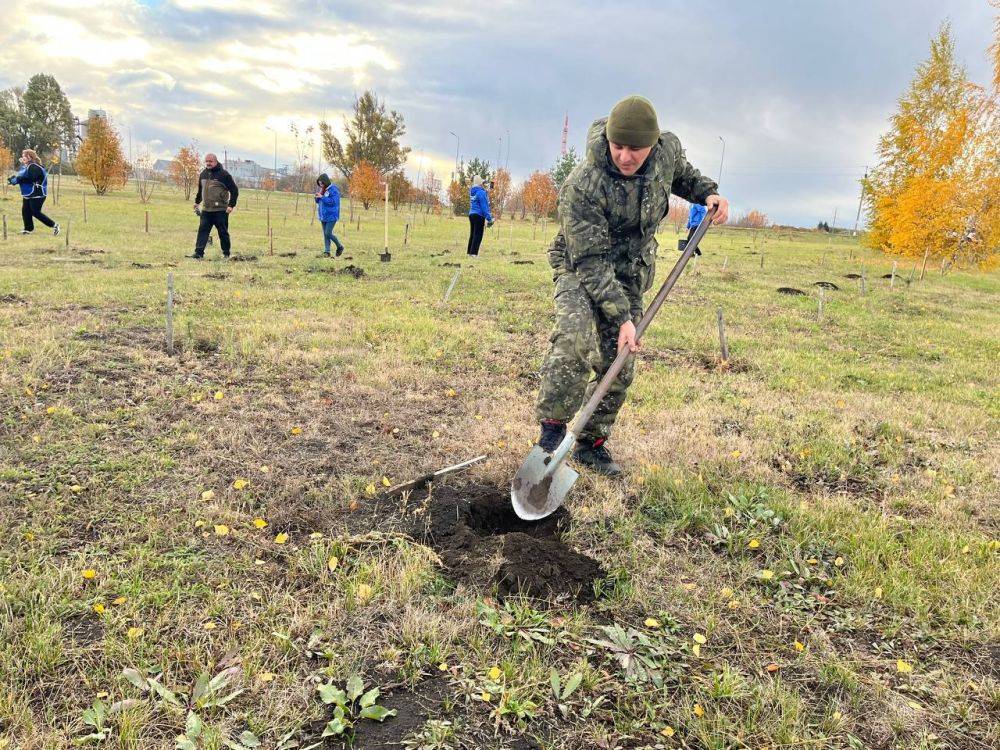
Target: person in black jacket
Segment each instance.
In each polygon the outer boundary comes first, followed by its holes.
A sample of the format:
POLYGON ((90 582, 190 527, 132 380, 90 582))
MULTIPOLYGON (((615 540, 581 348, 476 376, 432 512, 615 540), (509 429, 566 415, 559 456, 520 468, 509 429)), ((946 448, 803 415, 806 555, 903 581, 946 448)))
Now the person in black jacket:
POLYGON ((199 176, 199 184, 194 206, 195 212, 201 216, 194 253, 191 258, 202 259, 213 225, 217 231, 223 256, 227 259, 230 255, 231 242, 228 227, 229 215, 236 206, 239 191, 231 175, 219 163, 215 154, 211 153, 205 155, 205 168, 199 176))
POLYGON ((42 224, 53 229, 53 234, 58 235, 60 231, 59 225, 43 213, 41 209, 47 196, 47 172, 41 165, 39 157, 35 151, 28 149, 23 151, 20 159, 22 166, 18 173, 8 179, 9 184, 18 185, 22 196, 22 216, 24 228, 21 233, 26 235, 34 232, 34 219, 38 219, 42 224))

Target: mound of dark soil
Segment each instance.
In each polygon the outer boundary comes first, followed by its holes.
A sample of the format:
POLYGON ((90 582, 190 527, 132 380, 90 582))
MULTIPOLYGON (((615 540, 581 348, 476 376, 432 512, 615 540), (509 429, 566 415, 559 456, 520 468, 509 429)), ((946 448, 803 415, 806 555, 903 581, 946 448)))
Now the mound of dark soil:
POLYGON ((152 264, 148 263, 137 262, 129 263, 131 267, 143 269, 148 269, 152 268, 152 264))
POLYGON ((255 255, 248 255, 234 254, 229 258, 230 262, 256 262, 259 258, 255 255))
POLYGON ((805 296, 806 292, 796 288, 788 287, 780 287, 776 289, 778 293, 789 295, 798 296, 798 295, 805 296))
POLYGON ((571 518, 564 507, 538 522, 524 521, 517 517, 512 508, 508 489, 487 485, 434 488, 425 511, 414 525, 410 535, 438 551, 444 564, 454 578, 471 583, 495 584, 500 595, 522 594, 539 598, 569 596, 580 602, 593 601, 592 581, 604 576, 604 572, 596 561, 572 550, 562 542, 561 533, 571 518))
POLYGON ((851 273, 847 274, 845 274, 844 277, 845 278, 853 280, 858 280, 862 278, 861 274, 851 273))
POLYGON ((278 257, 289 258, 293 258, 297 256, 297 252, 292 251, 294 252, 290 252, 278 253, 277 255, 278 257))
POLYGON ((339 271, 340 274, 350 276, 356 279, 362 278, 365 274, 362 268, 353 265, 349 265, 339 271))
POLYGON ((529 260, 514 260, 510 262, 515 265, 533 265, 535 261, 529 260))
POLYGON ((813 283, 813 286, 819 287, 824 289, 835 290, 839 290, 839 286, 832 282, 826 281, 818 281, 813 283))
POLYGON ((441 263, 442 267, 450 267, 461 268, 461 263, 447 262, 443 262, 445 263, 441 263))

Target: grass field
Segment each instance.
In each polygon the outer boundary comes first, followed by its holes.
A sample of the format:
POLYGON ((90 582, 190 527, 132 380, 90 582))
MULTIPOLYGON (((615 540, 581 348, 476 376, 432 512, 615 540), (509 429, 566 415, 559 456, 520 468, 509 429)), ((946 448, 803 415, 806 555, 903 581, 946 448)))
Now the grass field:
MULTIPOLYGON (((76 741, 105 748, 307 748, 342 726, 322 747, 487 748, 991 748, 1000 746, 1000 439, 1000 276, 929 269, 923 282, 907 262, 890 289, 890 262, 843 238, 804 232, 714 230, 649 331, 634 386, 609 446, 628 469, 621 483, 584 474, 555 522, 527 528, 504 514, 510 479, 536 435, 532 406, 551 323, 551 281, 544 254, 553 226, 499 221, 475 264, 465 257, 466 219, 417 215, 403 246, 405 211, 391 215, 391 263, 382 264, 382 214, 361 212, 361 227, 340 225, 346 258, 323 260, 310 198, 272 197, 273 256, 266 239, 266 196, 246 191, 230 223, 241 262, 189 261, 197 220, 179 194, 161 190, 146 207, 130 192, 88 199, 84 223, 81 186, 65 178, 60 203, 46 209, 71 235, 18 237, 20 202, 0 201, 12 232, 0 255, 0 749, 66 748, 76 741), (490 456, 480 467, 399 501, 381 498, 382 487, 481 453, 490 456), (394 714, 381 723, 361 716, 354 675, 394 714), (166 274, 174 273, 174 355, 164 349, 166 274), (719 365, 716 308, 724 309, 732 361, 719 365), (819 320, 817 281, 834 281, 819 320), (442 301, 456 263, 462 269, 448 304, 442 301), (868 292, 844 275, 865 272, 868 292)), ((673 228, 662 234, 658 281, 676 257, 673 228)))

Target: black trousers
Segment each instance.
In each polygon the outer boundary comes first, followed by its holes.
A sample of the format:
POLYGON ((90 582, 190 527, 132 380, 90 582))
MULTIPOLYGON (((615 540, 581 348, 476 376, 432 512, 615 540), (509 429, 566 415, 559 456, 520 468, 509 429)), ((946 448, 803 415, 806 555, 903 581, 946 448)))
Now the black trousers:
POLYGON ((229 257, 231 244, 228 228, 229 215, 225 210, 207 212, 203 211, 200 216, 200 222, 197 237, 195 251, 195 256, 203 256, 213 225, 217 231, 223 256, 229 257))
POLYGON ((34 219, 38 219, 42 224, 50 228, 56 226, 53 220, 42 213, 42 206, 46 197, 39 197, 37 198, 24 198, 22 201, 22 218, 25 231, 34 231, 34 219))
POLYGON ((469 214, 470 226, 470 234, 468 242, 467 254, 474 256, 478 256, 481 243, 483 238, 485 225, 485 217, 475 214, 469 214))

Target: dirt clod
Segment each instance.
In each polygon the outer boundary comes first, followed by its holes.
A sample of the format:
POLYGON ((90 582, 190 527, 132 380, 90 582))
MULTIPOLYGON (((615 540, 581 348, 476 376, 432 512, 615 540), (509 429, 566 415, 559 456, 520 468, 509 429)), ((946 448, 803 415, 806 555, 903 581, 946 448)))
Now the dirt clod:
POLYGON ((779 287, 776 292, 783 294, 797 296, 805 296, 806 292, 796 288, 788 287, 779 287))
POLYGON ((364 270, 361 268, 353 265, 349 265, 338 272, 341 274, 350 276, 356 279, 362 278, 365 274, 364 270))
POLYGON ((582 603, 593 600, 592 582, 604 574, 598 562, 571 549, 562 542, 561 533, 569 523, 570 516, 564 507, 543 520, 535 522, 520 520, 512 509, 508 489, 486 485, 435 488, 424 512, 415 525, 411 535, 438 550, 444 564, 455 578, 472 583, 495 584, 501 597, 518 593, 539 598, 569 596, 582 603))

